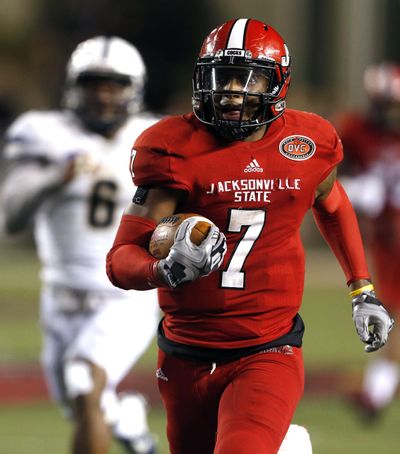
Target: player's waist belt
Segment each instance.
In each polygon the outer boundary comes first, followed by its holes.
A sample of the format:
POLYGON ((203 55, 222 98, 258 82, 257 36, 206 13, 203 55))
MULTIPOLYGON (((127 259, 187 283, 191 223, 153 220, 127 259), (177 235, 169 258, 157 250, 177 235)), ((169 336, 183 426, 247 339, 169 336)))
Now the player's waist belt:
POLYGON ((269 349, 288 345, 296 347, 301 347, 305 327, 302 319, 298 313, 294 318, 292 329, 287 333, 272 341, 258 345, 249 347, 229 349, 221 349, 198 347, 175 342, 165 337, 165 334, 162 326, 163 318, 159 324, 158 329, 158 345, 161 350, 170 355, 178 357, 182 359, 193 361, 197 361, 220 364, 236 360, 246 356, 261 352, 269 349))

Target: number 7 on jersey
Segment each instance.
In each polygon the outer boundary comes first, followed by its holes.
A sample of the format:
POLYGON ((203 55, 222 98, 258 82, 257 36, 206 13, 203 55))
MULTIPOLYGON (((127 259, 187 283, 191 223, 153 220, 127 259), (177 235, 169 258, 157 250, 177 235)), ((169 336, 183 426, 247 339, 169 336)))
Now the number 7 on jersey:
POLYGON ((245 273, 243 270, 244 264, 255 243, 260 235, 265 223, 266 213, 264 210, 252 210, 232 209, 230 212, 230 218, 228 228, 228 232, 239 233, 243 227, 248 227, 245 233, 236 246, 231 258, 225 271, 222 272, 222 279, 221 284, 222 288, 232 288, 243 289, 245 285, 245 273))

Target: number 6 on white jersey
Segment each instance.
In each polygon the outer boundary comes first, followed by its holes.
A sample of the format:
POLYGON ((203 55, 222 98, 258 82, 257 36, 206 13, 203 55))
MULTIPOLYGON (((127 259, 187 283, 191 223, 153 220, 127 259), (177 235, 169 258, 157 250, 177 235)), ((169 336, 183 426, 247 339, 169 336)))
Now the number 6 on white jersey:
POLYGON ((243 226, 248 227, 247 231, 237 245, 228 264, 227 269, 222 272, 222 277, 221 286, 224 288, 235 288, 239 289, 244 288, 245 282, 245 274, 242 270, 246 259, 263 228, 265 222, 266 212, 263 210, 252 210, 232 209, 230 212, 230 219, 228 228, 228 232, 240 232, 243 226))

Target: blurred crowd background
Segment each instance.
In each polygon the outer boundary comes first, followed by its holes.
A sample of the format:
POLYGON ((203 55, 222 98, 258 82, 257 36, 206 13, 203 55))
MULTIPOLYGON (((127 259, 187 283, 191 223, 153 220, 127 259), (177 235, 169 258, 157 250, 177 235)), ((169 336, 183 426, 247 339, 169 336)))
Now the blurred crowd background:
POLYGON ((400 0, 247 0, 203 0, 195 2, 184 0, 165 1, 155 0, 148 2, 141 0, 0 0, 2 13, 0 17, 0 48, 1 60, 0 83, 0 119, 2 129, 17 114, 29 108, 50 108, 58 105, 63 82, 65 64, 70 53, 78 42, 98 34, 117 34, 135 44, 144 56, 149 72, 146 100, 149 107, 156 111, 170 113, 190 110, 191 76, 195 60, 203 38, 213 27, 232 17, 253 17, 272 25, 283 35, 293 56, 293 84, 289 94, 289 105, 327 115, 339 109, 363 105, 364 99, 361 82, 362 73, 366 65, 384 59, 397 59, 399 52, 399 28, 400 0))

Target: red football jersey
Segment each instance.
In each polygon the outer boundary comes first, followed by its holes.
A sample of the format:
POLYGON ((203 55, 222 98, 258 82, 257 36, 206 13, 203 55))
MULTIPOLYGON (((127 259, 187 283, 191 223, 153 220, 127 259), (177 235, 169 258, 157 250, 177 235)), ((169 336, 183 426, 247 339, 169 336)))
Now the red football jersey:
POLYGON ((345 160, 359 170, 364 171, 368 169, 379 161, 395 162, 400 160, 400 134, 395 132, 390 132, 377 125, 365 116, 355 113, 341 116, 337 122, 338 129, 345 151, 345 160))
POLYGON ((276 339, 290 330, 301 303, 304 284, 304 253, 300 237, 300 228, 304 215, 313 203, 316 188, 342 159, 342 145, 332 125, 317 115, 288 109, 284 115, 272 123, 264 138, 256 142, 222 142, 191 114, 169 117, 146 130, 135 142, 132 163, 135 184, 139 186, 159 186, 183 190, 187 195, 185 204, 178 209, 182 212, 196 212, 212 220, 226 234, 228 250, 220 270, 191 283, 184 284, 176 289, 159 289, 160 307, 165 313, 164 329, 166 337, 174 341, 197 346, 216 348, 237 348, 261 344, 276 339))

